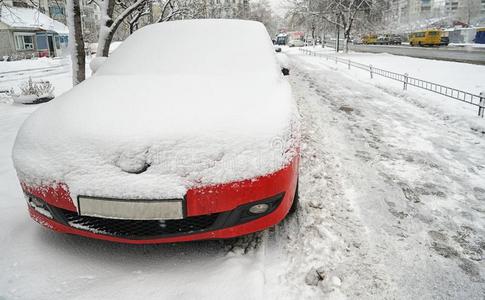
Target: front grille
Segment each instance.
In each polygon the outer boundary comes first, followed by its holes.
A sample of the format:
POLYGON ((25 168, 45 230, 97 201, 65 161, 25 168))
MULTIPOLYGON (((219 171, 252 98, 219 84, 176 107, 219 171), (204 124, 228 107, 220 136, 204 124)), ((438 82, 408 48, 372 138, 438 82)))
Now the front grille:
POLYGON ((240 224, 246 223, 271 213, 278 207, 283 199, 285 193, 284 192, 274 196, 261 200, 242 205, 230 211, 199 216, 195 216, 177 220, 125 220, 86 216, 82 216, 77 213, 48 204, 44 200, 28 194, 29 200, 29 205, 34 209, 40 205, 49 213, 48 217, 64 225, 97 234, 101 234, 131 239, 148 239, 177 236, 217 230, 234 226, 240 224), (263 203, 269 205, 269 209, 265 213, 259 214, 253 214, 248 210, 254 205, 263 203), (30 200, 36 199, 35 203, 30 200))
POLYGON ((125 220, 101 218, 97 217, 83 216, 71 211, 61 210, 64 218, 70 226, 78 229, 90 231, 96 233, 122 237, 141 238, 167 236, 192 233, 206 230, 214 224, 219 214, 204 215, 200 216, 190 217, 178 220, 166 220, 162 221, 154 220, 125 220))

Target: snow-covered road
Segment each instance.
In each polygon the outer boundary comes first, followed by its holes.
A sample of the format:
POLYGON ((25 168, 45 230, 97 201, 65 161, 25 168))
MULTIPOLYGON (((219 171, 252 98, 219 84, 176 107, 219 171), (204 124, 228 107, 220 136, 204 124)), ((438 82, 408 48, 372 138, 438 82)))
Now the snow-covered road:
POLYGON ((26 207, 12 167, 10 153, 18 126, 36 107, 0 103, 0 208, 3 214, 0 220, 0 270, 0 299, 195 299, 295 299, 348 298, 427 299, 431 298, 482 299, 485 291, 485 135, 476 129, 485 127, 470 111, 470 122, 465 122, 461 113, 468 108, 457 107, 460 116, 455 118, 453 110, 437 110, 433 98, 411 91, 405 94, 398 87, 364 79, 355 71, 345 71, 320 59, 289 51, 288 58, 291 68, 290 80, 302 115, 302 156, 299 211, 278 226, 262 233, 230 241, 215 241, 168 245, 139 246, 116 244, 57 234, 42 228, 28 218, 26 207))

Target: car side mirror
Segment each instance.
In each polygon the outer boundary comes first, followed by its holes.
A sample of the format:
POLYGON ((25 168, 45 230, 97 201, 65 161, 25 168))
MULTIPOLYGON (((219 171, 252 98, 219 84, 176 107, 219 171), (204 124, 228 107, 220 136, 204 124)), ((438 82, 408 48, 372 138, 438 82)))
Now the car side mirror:
POLYGON ((107 59, 107 57, 96 57, 92 59, 89 65, 91 70, 93 74, 102 66, 107 59))
POLYGON ((282 51, 283 50, 279 47, 275 47, 275 52, 278 53, 282 51))
POLYGON ((285 67, 284 66, 281 70, 284 76, 288 76, 290 73, 290 69, 285 67))

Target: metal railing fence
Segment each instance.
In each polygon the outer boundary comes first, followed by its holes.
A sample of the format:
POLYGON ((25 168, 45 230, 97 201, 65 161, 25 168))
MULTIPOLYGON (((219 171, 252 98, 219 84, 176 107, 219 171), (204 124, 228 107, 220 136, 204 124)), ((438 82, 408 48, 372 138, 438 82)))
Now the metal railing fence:
POLYGON ((409 76, 407 73, 402 74, 393 72, 356 62, 351 60, 323 54, 312 50, 300 48, 299 50, 304 53, 313 56, 325 58, 330 61, 335 61, 336 64, 341 63, 347 65, 349 70, 352 67, 358 68, 369 72, 371 78, 377 75, 401 82, 403 83, 403 89, 406 90, 408 86, 413 86, 439 94, 478 107, 478 116, 484 117, 485 109, 485 92, 482 92, 478 95, 443 85, 424 80, 409 76))

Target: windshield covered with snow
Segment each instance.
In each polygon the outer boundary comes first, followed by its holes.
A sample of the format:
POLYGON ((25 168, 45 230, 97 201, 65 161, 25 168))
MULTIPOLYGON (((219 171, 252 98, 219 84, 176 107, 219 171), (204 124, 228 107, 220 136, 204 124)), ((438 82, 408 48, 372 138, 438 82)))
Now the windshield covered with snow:
POLYGON ((139 30, 136 35, 130 36, 110 57, 97 73, 101 75, 112 74, 142 75, 149 74, 172 75, 219 75, 224 76, 249 73, 253 74, 257 73, 272 76, 278 76, 277 64, 269 35, 263 25, 257 22, 237 20, 189 20, 163 23, 145 27, 139 30))

